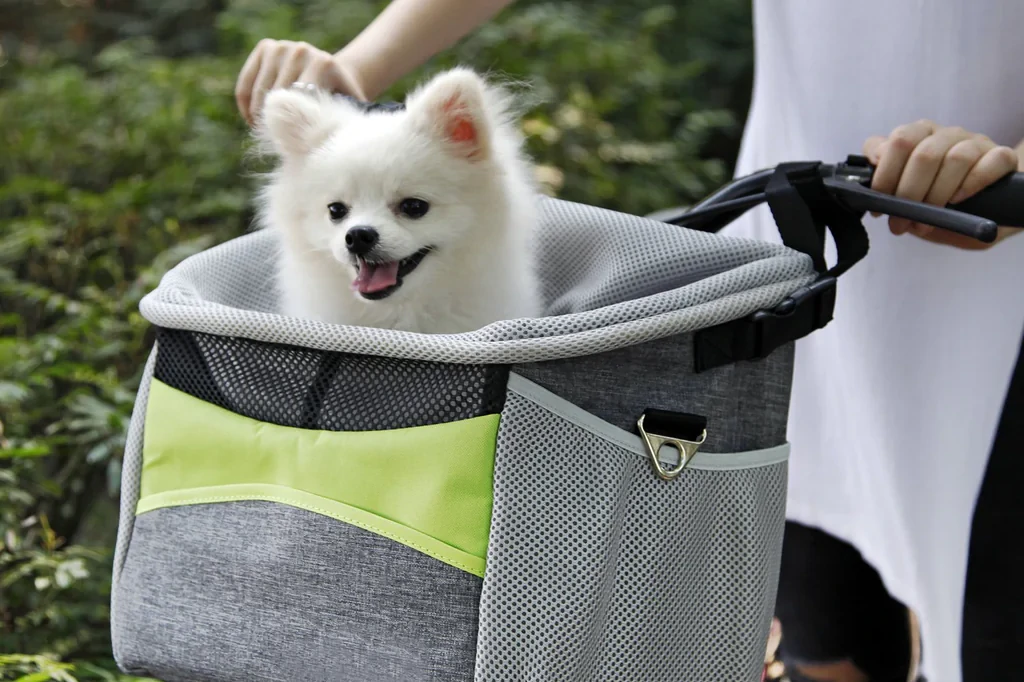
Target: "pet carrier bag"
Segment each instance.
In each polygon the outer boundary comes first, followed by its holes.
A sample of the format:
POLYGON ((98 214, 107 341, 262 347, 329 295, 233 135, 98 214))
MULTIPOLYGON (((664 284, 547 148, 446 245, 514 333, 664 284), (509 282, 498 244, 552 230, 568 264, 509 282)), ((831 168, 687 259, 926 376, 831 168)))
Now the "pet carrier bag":
MULTIPOLYGON (((256 232, 190 257, 168 273, 140 308, 158 331, 132 417, 123 467, 122 507, 114 570, 112 621, 113 650, 122 670, 165 680, 415 682, 751 681, 760 677, 773 607, 783 531, 788 447, 785 436, 794 340, 830 320, 835 275, 863 255, 868 245, 856 214, 836 208, 817 164, 783 168, 759 180, 789 246, 740 240, 558 200, 543 199, 539 257, 546 316, 499 322, 468 334, 428 335, 324 324, 278 315, 272 282, 273 234, 256 232), (841 262, 823 275, 823 228, 834 227, 841 262)), ((757 202, 732 187, 688 215, 714 225, 757 202)))

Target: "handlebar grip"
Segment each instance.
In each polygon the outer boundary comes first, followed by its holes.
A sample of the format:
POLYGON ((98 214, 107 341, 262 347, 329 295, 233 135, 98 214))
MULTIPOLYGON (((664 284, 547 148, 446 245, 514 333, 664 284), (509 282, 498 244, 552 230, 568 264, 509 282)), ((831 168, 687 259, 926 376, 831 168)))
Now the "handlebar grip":
POLYGON ((1011 173, 958 204, 949 204, 949 208, 992 220, 999 226, 1024 227, 1024 173, 1011 173))

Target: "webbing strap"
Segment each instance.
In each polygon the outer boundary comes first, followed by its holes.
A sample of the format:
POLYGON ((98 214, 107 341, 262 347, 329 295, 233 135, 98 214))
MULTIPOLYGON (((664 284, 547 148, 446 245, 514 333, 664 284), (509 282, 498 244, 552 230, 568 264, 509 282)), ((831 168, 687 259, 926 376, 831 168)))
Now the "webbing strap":
POLYGON ((765 189, 767 201, 785 245, 810 256, 817 271, 833 277, 838 277, 867 254, 869 244, 866 231, 857 215, 842 207, 826 188, 819 172, 820 162, 780 163, 765 189), (837 263, 827 271, 824 252, 826 227, 831 233, 836 246, 837 263))
POLYGON ((844 207, 828 193, 820 175, 818 162, 780 164, 765 189, 767 202, 780 232, 784 244, 809 256, 820 277, 812 284, 794 293, 773 310, 759 312, 747 317, 695 333, 695 370, 699 372, 739 361, 766 357, 777 348, 807 335, 825 326, 831 321, 835 302, 835 283, 837 278, 865 256, 868 250, 867 233, 858 216, 844 207), (824 251, 826 228, 831 233, 836 246, 837 260, 834 266, 827 268, 824 251))

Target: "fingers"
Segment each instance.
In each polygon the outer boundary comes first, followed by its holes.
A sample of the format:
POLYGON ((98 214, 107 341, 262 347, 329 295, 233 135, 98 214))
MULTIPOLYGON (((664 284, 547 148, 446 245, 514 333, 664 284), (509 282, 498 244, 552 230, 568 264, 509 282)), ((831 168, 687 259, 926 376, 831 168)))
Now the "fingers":
MULTIPOLYGON (((961 128, 938 128, 914 148, 907 161, 904 171, 900 177, 895 192, 896 196, 914 201, 923 201, 939 174, 940 170, 947 160, 947 154, 955 145, 971 138, 971 134, 961 128)), ((966 173, 969 167, 962 169, 960 180, 966 173)))
POLYGON ((249 55, 240 72, 236 82, 235 93, 236 103, 241 114, 247 122, 252 123, 251 112, 251 98, 255 81, 259 73, 261 61, 264 53, 264 49, 270 41, 260 41, 249 55))
POLYGON ((953 145, 946 154, 940 169, 924 199, 926 203, 943 206, 948 204, 972 169, 987 151, 996 145, 983 136, 972 136, 953 145))
POLYGON ((873 165, 877 165, 879 161, 881 153, 881 147, 887 138, 883 136, 873 136, 866 140, 862 147, 862 153, 873 165))
POLYGON ((288 46, 281 41, 266 49, 266 54, 261 61, 261 68, 253 86, 250 108, 250 117, 253 122, 258 121, 267 94, 277 80, 277 75, 287 58, 288 46))
MULTIPOLYGON (((877 166, 879 162, 883 145, 887 138, 883 136, 872 136, 866 140, 862 146, 862 153, 872 165, 877 166)), ((872 216, 877 218, 881 215, 876 212, 871 212, 872 216)))
POLYGON ((872 183, 872 188, 878 191, 891 194, 895 192, 906 165, 914 149, 936 129, 936 125, 930 121, 923 120, 915 123, 897 128, 879 147, 879 161, 877 165, 872 183))
POLYGON ((283 59, 283 63, 280 67, 276 78, 272 88, 287 88, 297 81, 301 80, 299 75, 302 73, 311 57, 311 50, 305 45, 300 43, 288 52, 283 59))
POLYGON ((235 96, 239 111, 250 125, 254 125, 258 119, 268 93, 272 89, 289 87, 296 82, 304 82, 329 90, 362 96, 362 90, 342 69, 332 55, 306 43, 289 41, 263 40, 254 49, 243 66, 236 83, 235 96))
MULTIPOLYGON (((933 186, 944 165, 948 152, 959 143, 969 139, 972 135, 962 128, 949 127, 937 129, 930 135, 922 140, 912 151, 900 177, 894 195, 914 201, 923 201, 933 186)), ((891 231, 898 235, 915 228, 918 232, 930 230, 928 226, 919 226, 906 219, 893 217, 889 222, 891 231)), ((954 189, 970 167, 960 169, 960 174, 952 178, 954 189)))
POLYGON ((1019 159, 1017 152, 1013 149, 1005 146, 997 146, 993 144, 972 168, 948 203, 958 203, 972 196, 984 188, 1008 174, 1018 169, 1019 159))
MULTIPOLYGON (((937 128, 936 124, 927 120, 920 121, 894 129, 888 138, 876 144, 874 151, 878 158, 871 188, 891 195, 896 193, 911 156, 920 144, 930 136, 937 128)), ((895 234, 902 234, 910 228, 910 222, 900 218, 890 218, 889 222, 890 230, 895 234)))
MULTIPOLYGON (((962 201, 1009 173, 1017 169, 1019 156, 1012 148, 998 146, 984 135, 972 133, 957 127, 941 127, 930 121, 924 120, 895 129, 888 138, 872 137, 865 141, 862 152, 876 167, 871 188, 903 198, 941 206, 962 201)), ((952 241, 946 233, 931 226, 917 224, 902 218, 889 217, 890 230, 898 235, 909 231, 921 238, 968 248, 952 241)))
MULTIPOLYGON (((975 135, 952 146, 943 158, 940 170, 923 200, 927 203, 940 206, 960 202, 1016 169, 1018 165, 1018 155, 1012 148, 998 146, 985 136, 975 135)), ((911 231, 915 236, 943 242, 946 238, 936 239, 934 235, 945 232, 930 226, 891 219, 890 226, 895 232, 911 231)))

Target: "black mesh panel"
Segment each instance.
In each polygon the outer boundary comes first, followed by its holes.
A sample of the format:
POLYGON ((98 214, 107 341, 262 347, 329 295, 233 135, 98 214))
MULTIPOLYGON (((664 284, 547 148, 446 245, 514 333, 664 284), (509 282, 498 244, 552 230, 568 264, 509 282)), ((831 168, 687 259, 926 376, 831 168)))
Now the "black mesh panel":
POLYGON ((508 368, 502 366, 435 363, 339 353, 161 328, 154 377, 185 393, 253 419, 285 426, 334 431, 382 430, 435 424, 499 413, 504 405, 508 368))

